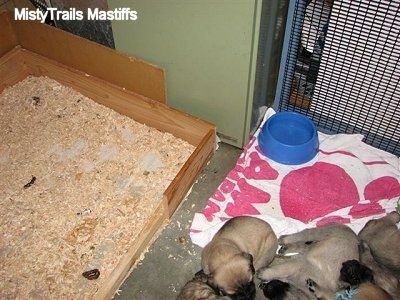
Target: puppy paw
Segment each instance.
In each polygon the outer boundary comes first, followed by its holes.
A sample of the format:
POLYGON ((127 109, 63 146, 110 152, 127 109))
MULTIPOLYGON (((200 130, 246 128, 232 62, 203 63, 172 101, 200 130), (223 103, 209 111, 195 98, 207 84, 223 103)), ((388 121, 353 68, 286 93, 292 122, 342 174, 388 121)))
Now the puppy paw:
POLYGON ((315 293, 315 288, 316 284, 315 281, 309 278, 306 281, 307 286, 310 292, 311 291, 313 293, 315 293))
POLYGON ((288 250, 288 246, 284 244, 282 244, 280 248, 278 250, 277 254, 283 256, 286 252, 288 250))
POLYGON ((400 222, 400 208, 399 211, 394 211, 388 214, 389 215, 389 219, 394 223, 396 224, 400 222))
POLYGON ((267 289, 268 283, 267 281, 262 281, 264 280, 260 281, 259 285, 257 286, 261 289, 264 290, 266 287, 267 289))

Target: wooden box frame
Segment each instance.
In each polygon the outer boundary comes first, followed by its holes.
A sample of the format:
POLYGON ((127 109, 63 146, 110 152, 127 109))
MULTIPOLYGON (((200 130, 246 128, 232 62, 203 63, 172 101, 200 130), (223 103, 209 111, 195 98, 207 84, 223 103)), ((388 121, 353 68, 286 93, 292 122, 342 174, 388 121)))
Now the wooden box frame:
POLYGON ((47 25, 32 21, 15 21, 10 13, 0 12, 0 92, 30 75, 39 76, 46 76, 74 89, 93 100, 137 121, 164 132, 168 132, 190 143, 195 149, 163 194, 160 206, 141 232, 137 239, 133 240, 128 252, 122 258, 105 283, 95 295, 95 299, 110 299, 127 275, 132 266, 151 241, 155 233, 174 212, 190 189, 204 165, 208 162, 215 150, 216 142, 216 129, 214 125, 167 106, 165 71, 161 68, 138 59, 47 25))

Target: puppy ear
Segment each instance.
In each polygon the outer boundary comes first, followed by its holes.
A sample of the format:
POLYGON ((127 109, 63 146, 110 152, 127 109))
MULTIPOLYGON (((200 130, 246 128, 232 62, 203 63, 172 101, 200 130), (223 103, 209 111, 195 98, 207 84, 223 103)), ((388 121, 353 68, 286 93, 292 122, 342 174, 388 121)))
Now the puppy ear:
POLYGON ((206 275, 203 269, 200 270, 195 273, 195 276, 202 276, 206 275))
POLYGON ((209 276, 207 274, 206 275, 202 269, 200 270, 199 271, 195 273, 194 279, 204 283, 207 283, 209 276))

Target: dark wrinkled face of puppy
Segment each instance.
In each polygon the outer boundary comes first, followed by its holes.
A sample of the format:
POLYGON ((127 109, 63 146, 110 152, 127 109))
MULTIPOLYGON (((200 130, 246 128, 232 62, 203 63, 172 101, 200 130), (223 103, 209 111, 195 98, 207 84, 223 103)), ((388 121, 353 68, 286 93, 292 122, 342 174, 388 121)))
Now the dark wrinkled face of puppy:
POLYGON ((254 276, 255 272, 251 255, 247 254, 241 254, 236 257, 216 270, 214 274, 211 274, 208 282, 210 285, 218 290, 220 295, 228 296, 234 300, 251 300, 255 298, 256 293, 256 289, 254 281, 254 276))
POLYGON ((290 287, 289 283, 278 280, 272 280, 268 282, 261 282, 259 286, 263 291, 264 296, 269 299, 284 299, 286 294, 290 287))
POLYGON ((352 285, 358 285, 362 283, 371 282, 373 282, 374 278, 373 277, 373 273, 371 269, 361 264, 359 261, 355 260, 351 260, 344 262, 340 271, 340 279, 343 281, 348 283, 352 285))
POLYGON ((220 289, 216 289, 215 291, 217 295, 224 296, 228 296, 230 299, 235 300, 251 300, 255 299, 256 295, 256 287, 254 281, 252 281, 248 283, 238 287, 235 292, 236 293, 231 294, 227 293, 224 291, 220 289))
POLYGON ((228 296, 233 300, 251 300, 255 299, 256 293, 256 289, 254 281, 252 281, 248 283, 243 285, 238 288, 235 294, 228 296))

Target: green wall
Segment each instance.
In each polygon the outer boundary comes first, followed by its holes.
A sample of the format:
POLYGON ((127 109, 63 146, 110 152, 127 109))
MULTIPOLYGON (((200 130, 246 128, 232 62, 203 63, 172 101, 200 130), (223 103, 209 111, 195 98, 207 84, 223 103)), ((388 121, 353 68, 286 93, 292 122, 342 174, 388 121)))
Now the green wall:
POLYGON ((260 1, 253 0, 108 0, 109 8, 128 7, 137 11, 138 19, 134 21, 113 21, 112 25, 116 49, 159 65, 166 69, 167 77, 168 102, 171 106, 214 123, 223 140, 241 148, 247 141, 249 129, 253 91, 256 54, 252 51, 257 48, 258 34, 259 10, 260 1))

